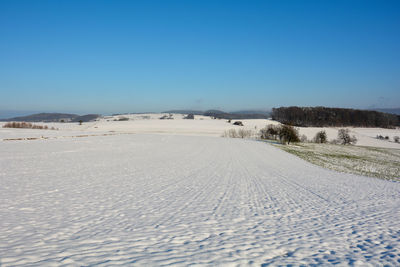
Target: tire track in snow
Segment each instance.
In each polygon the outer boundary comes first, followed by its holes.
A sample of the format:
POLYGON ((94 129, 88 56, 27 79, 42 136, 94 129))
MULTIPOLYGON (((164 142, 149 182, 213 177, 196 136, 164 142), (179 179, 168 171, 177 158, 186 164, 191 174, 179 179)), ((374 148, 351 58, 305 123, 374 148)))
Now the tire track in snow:
POLYGON ((0 181, 0 259, 2 266, 89 265, 189 265, 193 264, 212 265, 260 265, 264 264, 283 265, 293 264, 316 265, 346 264, 400 265, 400 184, 391 182, 329 171, 316 167, 264 143, 241 140, 199 137, 144 135, 139 134, 81 138, 70 142, 66 140, 46 140, 38 142, 0 142, 0 166, 4 166, 0 181))

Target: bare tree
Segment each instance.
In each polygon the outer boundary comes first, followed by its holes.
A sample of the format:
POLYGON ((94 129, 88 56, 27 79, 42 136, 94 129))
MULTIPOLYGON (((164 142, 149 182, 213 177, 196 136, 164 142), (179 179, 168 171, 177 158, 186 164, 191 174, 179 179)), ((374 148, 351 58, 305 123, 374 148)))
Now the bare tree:
POLYGON ((344 144, 342 145, 351 144, 355 144, 357 141, 356 137, 353 134, 352 138, 349 133, 350 132, 349 129, 339 129, 338 133, 338 137, 339 143, 344 144))

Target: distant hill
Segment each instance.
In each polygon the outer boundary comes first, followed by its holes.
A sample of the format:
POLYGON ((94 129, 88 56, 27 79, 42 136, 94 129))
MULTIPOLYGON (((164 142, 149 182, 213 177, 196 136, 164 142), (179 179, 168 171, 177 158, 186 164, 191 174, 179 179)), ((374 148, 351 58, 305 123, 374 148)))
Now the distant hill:
POLYGON ((170 111, 165 111, 161 113, 166 113, 183 114, 188 114, 199 115, 203 115, 204 113, 204 111, 192 110, 168 110, 170 111))
POLYGON ((88 122, 96 120, 100 115, 96 114, 88 114, 86 115, 78 116, 71 120, 71 122, 80 122, 80 121, 84 122, 88 122))
POLYGON ((232 111, 228 113, 239 114, 261 114, 270 115, 271 113, 271 111, 265 110, 241 110, 237 111, 232 111))
POLYGON ((32 111, 14 110, 6 110, 0 109, 0 121, 2 121, 9 118, 15 117, 24 116, 37 113, 37 111, 32 111))
POLYGON ((87 122, 95 119, 100 116, 95 114, 91 114, 80 116, 75 114, 53 113, 37 113, 39 114, 34 114, 26 116, 14 117, 15 118, 4 119, 4 121, 15 121, 36 122, 59 122, 62 120, 66 122, 79 122, 81 119, 83 122, 87 122))
POLYGON ((212 110, 201 111, 197 110, 171 110, 163 112, 164 113, 188 114, 201 115, 208 116, 220 119, 268 119, 270 116, 270 112, 266 111, 254 110, 245 110, 239 111, 225 112, 220 110, 216 110, 212 109, 212 110))
POLYGON ((219 119, 236 119, 234 120, 243 119, 267 119, 271 116, 270 115, 269 113, 255 113, 258 111, 243 111, 229 112, 225 112, 218 110, 209 110, 204 112, 204 115, 207 116, 213 117, 219 119))
POLYGON ((220 110, 216 110, 212 109, 213 110, 208 110, 204 112, 204 113, 205 116, 209 116, 213 114, 213 115, 216 114, 229 114, 225 112, 220 110))

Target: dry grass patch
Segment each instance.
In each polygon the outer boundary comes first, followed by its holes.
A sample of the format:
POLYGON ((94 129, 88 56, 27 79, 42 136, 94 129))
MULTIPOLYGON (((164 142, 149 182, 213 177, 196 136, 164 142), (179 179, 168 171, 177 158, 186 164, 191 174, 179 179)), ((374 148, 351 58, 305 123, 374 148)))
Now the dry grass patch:
POLYGON ((295 155, 314 164, 330 169, 342 172, 357 174, 367 176, 400 181, 400 149, 365 147, 349 145, 321 144, 307 143, 285 146, 279 145, 275 145, 285 151, 295 155))

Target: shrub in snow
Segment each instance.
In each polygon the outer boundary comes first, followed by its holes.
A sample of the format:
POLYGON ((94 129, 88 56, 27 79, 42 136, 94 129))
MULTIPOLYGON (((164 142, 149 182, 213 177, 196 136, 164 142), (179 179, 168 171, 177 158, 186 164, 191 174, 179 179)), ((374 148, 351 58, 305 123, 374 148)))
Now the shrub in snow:
POLYGON ((194 115, 193 114, 189 114, 186 116, 182 118, 185 119, 192 119, 193 120, 194 119, 194 115))
POLYGON ((393 137, 394 141, 394 142, 399 143, 400 139, 400 137, 399 136, 395 136, 393 137))
POLYGON ((299 131, 292 126, 288 125, 281 125, 279 129, 279 138, 282 144, 290 144, 290 142, 299 142, 300 140, 298 132, 299 131))
POLYGON ((230 130, 225 131, 222 136, 222 137, 237 138, 250 138, 252 136, 252 132, 251 130, 239 129, 238 130, 234 129, 230 129, 230 130))
POLYGON ((237 121, 233 123, 233 125, 242 126, 244 126, 242 122, 241 121, 237 121))
POLYGON ((280 128, 281 127, 270 124, 264 128, 260 130, 260 135, 261 139, 271 139, 276 140, 279 133, 280 128))
POLYGON ((315 143, 326 143, 327 141, 327 135, 325 131, 324 130, 322 131, 317 132, 313 140, 314 140, 315 143))
POLYGON ((232 129, 225 131, 223 135, 223 137, 236 138, 238 137, 238 134, 235 129, 232 129))
MULTIPOLYGON (((36 125, 28 122, 7 122, 4 126, 3 124, 3 128, 19 128, 36 129, 49 129, 48 126, 44 125, 45 126, 40 125, 36 125)), ((50 129, 55 130, 55 128, 53 127, 50 129)))
POLYGON ((350 144, 355 144, 357 141, 356 137, 353 134, 352 138, 349 133, 350 132, 349 129, 339 129, 338 134, 338 142, 343 145, 350 144))
POLYGON ((159 118, 159 119, 163 120, 164 119, 173 119, 173 114, 168 114, 170 115, 165 115, 159 118))
POLYGON ((251 136, 251 130, 239 129, 238 132, 238 136, 241 138, 250 138, 251 136))
POLYGON ((304 135, 300 138, 299 134, 297 129, 292 126, 288 125, 282 125, 278 126, 270 124, 264 128, 260 130, 260 138, 263 139, 271 139, 275 140, 279 138, 280 142, 284 144, 292 142, 300 142, 298 141, 306 142, 308 138, 304 135))

